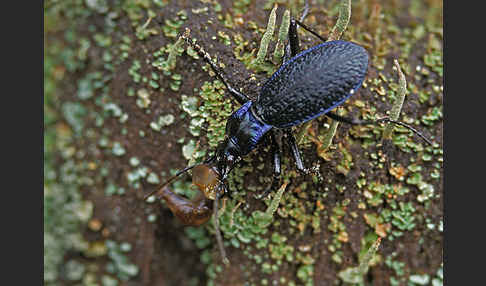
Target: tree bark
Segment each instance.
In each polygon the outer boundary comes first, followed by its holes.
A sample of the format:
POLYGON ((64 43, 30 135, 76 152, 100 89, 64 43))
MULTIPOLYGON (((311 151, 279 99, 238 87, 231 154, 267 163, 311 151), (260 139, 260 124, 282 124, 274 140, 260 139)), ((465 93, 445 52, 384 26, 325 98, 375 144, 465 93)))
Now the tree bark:
MULTIPOLYGON (((170 48, 187 26, 192 36, 218 63, 233 86, 253 99, 257 98, 259 88, 280 64, 272 58, 278 35, 274 33, 264 64, 252 66, 273 5, 270 1, 45 1, 45 120, 45 238, 46 283, 68 284, 77 281, 117 282, 121 285, 324 285, 424 285, 420 282, 442 283, 443 235, 442 230, 443 208, 442 110, 443 92, 442 59, 442 1, 352 1, 351 22, 341 39, 361 44, 370 53, 370 66, 363 87, 342 106, 345 116, 366 119, 383 117, 391 108, 398 91, 398 75, 393 63, 397 58, 407 80, 407 96, 399 119, 417 128, 437 144, 430 146, 407 130, 397 127, 390 143, 381 142, 382 126, 352 126, 340 124, 329 150, 320 149, 330 121, 324 115, 312 123, 299 147, 306 167, 316 167, 323 179, 297 173, 290 148, 283 147, 282 178, 291 181, 269 225, 260 228, 256 212, 266 210, 270 201, 253 198, 271 184, 273 161, 267 139, 237 166, 228 181, 233 196, 222 201, 220 222, 230 266, 221 263, 212 222, 200 227, 186 227, 178 221, 163 202, 146 202, 142 199, 174 172, 187 166, 190 160, 201 161, 224 136, 225 118, 238 107, 200 57, 183 45, 172 70, 166 62, 170 48), (351 269, 360 265, 365 254, 380 236, 381 244, 364 275, 357 278, 349 274, 351 269), (79 243, 68 243, 73 234, 79 236, 79 243)), ((326 38, 338 18, 339 1, 310 1, 310 11, 304 23, 326 38)), ((303 1, 278 1, 276 26, 280 25, 285 8, 295 17, 303 8, 303 1)), ((194 194, 189 175, 170 186, 177 192, 189 196, 194 194)), ((301 50, 318 44, 320 40, 300 28, 301 50)))

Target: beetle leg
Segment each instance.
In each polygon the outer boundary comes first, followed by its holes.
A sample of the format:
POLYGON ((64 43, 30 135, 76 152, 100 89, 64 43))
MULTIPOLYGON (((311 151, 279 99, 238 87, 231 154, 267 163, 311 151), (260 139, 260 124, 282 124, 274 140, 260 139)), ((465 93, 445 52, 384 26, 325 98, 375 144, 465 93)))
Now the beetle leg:
POLYGON ((290 145, 295 162, 298 171, 304 174, 308 174, 309 173, 309 169, 307 169, 304 167, 302 159, 295 138, 292 133, 290 129, 289 129, 284 132, 287 134, 286 138, 289 145, 290 145))
POLYGON ((221 198, 225 198, 226 196, 230 198, 231 199, 233 199, 232 192, 229 187, 226 183, 227 182, 222 182, 223 194, 222 193, 221 198))
POLYGON ((300 42, 297 31, 297 26, 295 18, 291 18, 289 26, 288 38, 289 38, 288 44, 286 48, 290 50, 291 54, 291 58, 292 57, 296 56, 299 52, 300 48, 300 42))
POLYGON ((274 167, 272 182, 271 186, 268 188, 262 193, 255 197, 259 199, 267 197, 269 193, 273 190, 277 190, 280 185, 281 175, 281 147, 278 143, 276 137, 274 133, 274 130, 271 130, 272 148, 273 159, 274 167))
POLYGON ((319 171, 319 165, 314 166, 311 168, 305 168, 298 148, 296 140, 291 131, 291 129, 284 130, 287 135, 287 141, 291 148, 294 158, 297 169, 300 173, 307 175, 312 173, 317 176, 318 182, 322 182, 323 179, 319 171))
POLYGON ((304 9, 300 18, 300 21, 298 21, 292 17, 290 21, 288 36, 289 40, 285 50, 286 52, 284 59, 284 62, 288 60, 288 53, 290 50, 290 56, 293 57, 297 55, 299 53, 300 49, 300 42, 298 37, 297 28, 297 24, 303 21, 308 14, 309 10, 309 5, 307 0, 306 0, 304 4, 304 9))
POLYGON ((189 33, 190 31, 187 27, 185 32, 182 36, 189 45, 196 51, 199 56, 203 58, 206 63, 208 63, 213 71, 217 76, 219 80, 221 80, 230 93, 239 103, 243 105, 245 103, 250 100, 249 97, 235 89, 229 84, 224 75, 219 69, 217 65, 213 61, 208 53, 199 45, 195 43, 189 38, 189 33))
POLYGON ((297 31, 297 24, 303 21, 304 21, 305 17, 308 15, 309 9, 308 1, 306 0, 304 5, 304 9, 300 18, 300 21, 298 21, 292 17, 290 21, 288 35, 289 40, 285 48, 284 61, 285 62, 299 53, 300 49, 300 42, 297 31))
MULTIPOLYGON (((302 23, 307 15, 308 15, 309 9, 308 1, 306 0, 304 6, 304 10, 299 20, 292 19, 294 20, 292 21, 291 22, 291 26, 293 21, 293 25, 295 25, 297 24, 312 34, 320 39, 321 41, 326 42, 326 39, 320 36, 320 35, 313 31, 305 25, 302 23)), ((289 30, 289 35, 290 33, 290 28, 289 30)), ((296 54, 292 55, 295 56, 296 54)), ((295 30, 296 32, 296 27, 295 30)))
POLYGON ((353 118, 349 118, 347 117, 341 116, 333 112, 327 112, 325 115, 334 120, 337 121, 353 125, 358 125, 375 124, 375 122, 374 121, 366 120, 361 120, 353 118))

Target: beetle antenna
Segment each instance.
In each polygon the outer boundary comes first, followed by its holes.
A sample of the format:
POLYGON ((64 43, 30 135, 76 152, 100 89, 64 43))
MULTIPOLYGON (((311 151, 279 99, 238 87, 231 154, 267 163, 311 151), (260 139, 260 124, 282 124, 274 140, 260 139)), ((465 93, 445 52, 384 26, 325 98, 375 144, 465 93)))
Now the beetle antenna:
POLYGON ((303 22, 307 15, 308 15, 309 9, 309 5, 308 0, 305 0, 304 3, 304 9, 301 16, 299 20, 301 22, 303 22))
POLYGON ((409 125, 405 123, 398 121, 393 120, 387 117, 384 117, 386 118, 382 118, 375 121, 378 123, 379 122, 387 122, 402 126, 410 130, 414 133, 421 138, 430 145, 433 145, 432 141, 431 141, 427 138, 420 132, 409 125))
POLYGON ((219 199, 221 195, 219 191, 217 191, 215 197, 213 205, 213 221, 215 228, 215 234, 217 242, 218 247, 224 264, 228 265, 230 262, 226 255, 225 249, 224 248, 223 241, 219 226, 219 220, 218 211, 219 199))
POLYGON ((157 188, 153 191, 147 195, 144 196, 144 200, 145 200, 151 196, 158 192, 161 192, 165 186, 166 186, 175 180, 176 178, 200 164, 195 164, 185 168, 182 170, 178 171, 175 175, 170 178, 163 184, 158 188, 157 188))
POLYGON ((310 33, 321 40, 321 41, 325 42, 328 40, 315 32, 310 28, 301 22, 303 19, 300 20, 294 19, 297 24, 302 27, 302 28, 310 33))
POLYGON ((190 29, 186 28, 184 32, 181 36, 189 46, 191 46, 197 53, 201 57, 202 57, 205 62, 210 65, 211 68, 216 75, 219 80, 222 81, 225 86, 233 97, 241 104, 243 104, 250 100, 246 95, 240 92, 231 86, 228 82, 225 75, 221 72, 217 65, 211 58, 209 54, 199 45, 193 42, 190 36, 190 29))
POLYGON ((433 145, 433 142, 427 138, 420 132, 414 128, 407 124, 402 122, 391 119, 389 117, 385 117, 380 119, 374 120, 360 120, 341 116, 333 112, 329 112, 325 114, 325 115, 336 121, 342 122, 353 125, 358 125, 377 124, 381 122, 387 122, 402 126, 410 130, 425 141, 426 142, 431 145, 433 145))

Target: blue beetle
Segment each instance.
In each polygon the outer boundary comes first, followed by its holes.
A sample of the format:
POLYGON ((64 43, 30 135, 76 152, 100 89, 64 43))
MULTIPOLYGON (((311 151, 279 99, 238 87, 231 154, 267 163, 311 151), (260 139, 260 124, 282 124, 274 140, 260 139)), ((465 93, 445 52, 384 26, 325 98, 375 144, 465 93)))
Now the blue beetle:
MULTIPOLYGON (((207 53, 189 38, 189 29, 181 36, 211 67, 217 76, 224 84, 229 92, 242 106, 229 117, 226 124, 225 138, 218 146, 214 154, 200 164, 192 165, 178 172, 159 188, 159 196, 165 200, 172 211, 184 224, 199 225, 208 221, 212 211, 216 218, 219 198, 228 192, 225 182, 228 175, 241 158, 255 149, 265 135, 269 132, 272 142, 274 173, 272 185, 261 196, 266 195, 280 183, 280 161, 281 151, 276 139, 276 131, 283 132, 292 152, 298 170, 306 175, 310 172, 303 164, 296 141, 291 131, 291 127, 304 123, 319 116, 326 115, 335 120, 353 124, 375 124, 379 121, 360 121, 339 116, 330 111, 344 102, 360 88, 367 72, 369 57, 367 51, 358 44, 340 40, 325 42, 303 51, 299 53, 299 41, 296 30, 297 24, 325 41, 296 19, 290 19, 289 38, 283 63, 280 67, 264 84, 257 99, 253 101, 248 97, 231 86, 207 53), (170 191, 166 186, 176 178, 193 168, 193 182, 204 196, 199 196, 192 202, 170 191), (214 203, 212 210, 210 206, 211 199, 214 203)), ((217 219, 215 218, 216 236, 223 259, 227 263, 217 219)), ((414 129, 403 123, 387 119, 385 120, 402 125, 415 131, 414 129)), ((157 190, 146 196, 153 195, 157 190)))
POLYGON ((290 132, 290 127, 303 123, 327 113, 348 99, 361 85, 365 77, 368 65, 368 54, 364 48, 354 43, 345 41, 332 41, 317 45, 298 54, 286 61, 282 65, 266 82, 263 86, 258 97, 255 101, 248 100, 229 117, 226 126, 226 138, 219 146, 214 159, 218 174, 224 179, 241 157, 246 155, 255 148, 265 134, 276 129, 284 130, 287 134, 297 162, 297 167, 300 171, 307 172, 302 164, 294 139, 290 132))

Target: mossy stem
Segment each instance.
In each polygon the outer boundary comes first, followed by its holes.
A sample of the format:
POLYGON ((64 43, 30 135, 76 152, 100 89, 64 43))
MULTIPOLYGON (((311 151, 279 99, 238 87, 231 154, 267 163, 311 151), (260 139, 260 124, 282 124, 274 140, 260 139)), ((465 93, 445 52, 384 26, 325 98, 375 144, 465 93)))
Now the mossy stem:
POLYGON ((369 265, 374 255, 378 249, 380 245, 381 241, 381 237, 378 237, 378 238, 368 250, 358 267, 358 272, 361 276, 365 275, 368 271, 369 267, 369 265))
MULTIPOLYGON (((394 64, 397 70, 399 78, 398 85, 399 85, 398 90, 398 95, 394 103, 390 112, 390 118, 393 120, 398 120, 405 98, 407 89, 406 88, 407 83, 406 82, 405 76, 401 70, 398 60, 394 59, 394 64)), ((392 140, 392 135, 394 127, 394 123, 388 123, 385 128, 383 132, 382 138, 383 140, 388 139, 392 140)))
POLYGON ((335 25, 331 31, 329 37, 328 36, 328 41, 339 40, 342 35, 348 26, 351 15, 351 0, 342 0, 341 3, 339 10, 339 14, 338 19, 335 25))
POLYGON ((273 217, 273 215, 277 209, 280 202, 283 194, 286 189, 288 182, 285 182, 279 189, 274 197, 271 202, 267 209, 266 208, 265 214, 271 217, 273 217))
MULTIPOLYGON (((331 145, 333 137, 334 137, 338 127, 339 123, 338 121, 332 120, 328 131, 325 136, 323 140, 321 149, 324 150, 326 150, 331 145)), ((339 107, 337 107, 336 111, 338 115, 342 115, 342 109, 339 107)))
POLYGON ((176 59, 178 52, 177 52, 182 46, 184 42, 184 40, 183 36, 180 36, 175 43, 171 46, 169 50, 169 54, 167 60, 167 65, 169 70, 173 70, 175 68, 176 64, 176 59))
POLYGON ((284 13, 279 30, 278 37, 278 41, 275 48, 273 56, 274 61, 276 62, 280 62, 284 54, 285 41, 287 37, 289 29, 290 21, 290 10, 286 10, 284 13))
POLYGON ((271 12, 269 18, 266 31, 262 37, 259 49, 257 54, 256 63, 257 65, 263 63, 264 60, 267 53, 269 43, 273 35, 275 28, 276 16, 276 12, 278 5, 276 4, 275 3, 274 7, 271 12))

